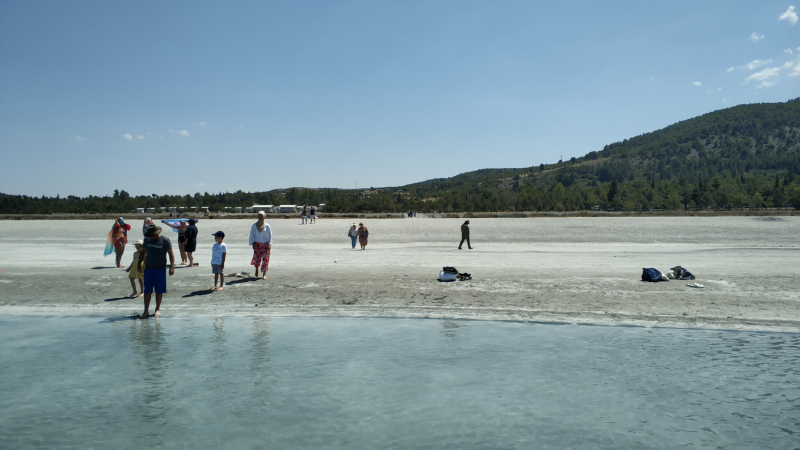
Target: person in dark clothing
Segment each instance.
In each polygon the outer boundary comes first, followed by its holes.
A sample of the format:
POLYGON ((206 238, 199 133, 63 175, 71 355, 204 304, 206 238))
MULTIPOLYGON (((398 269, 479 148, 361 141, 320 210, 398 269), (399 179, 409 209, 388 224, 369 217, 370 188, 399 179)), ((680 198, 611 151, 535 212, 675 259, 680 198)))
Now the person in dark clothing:
POLYGON ((198 230, 196 226, 196 219, 189 219, 189 226, 184 233, 185 239, 184 247, 189 261, 189 267, 194 267, 193 258, 193 253, 196 249, 196 241, 198 234, 198 230))
POLYGON ((467 241, 469 250, 470 249, 472 249, 470 241, 469 230, 469 220, 467 220, 462 224, 461 228, 461 232, 462 238, 460 243, 458 249, 462 249, 462 246, 465 240, 467 241))
POLYGON ((170 240, 165 237, 161 236, 162 229, 152 224, 144 233, 146 238, 143 242, 143 248, 139 253, 138 266, 144 265, 143 283, 144 291, 144 311, 140 316, 141 320, 149 317, 149 306, 153 290, 156 294, 156 302, 155 317, 162 315, 160 310, 163 294, 167 292, 166 285, 167 274, 171 277, 174 273, 174 257, 170 240), (167 257, 169 257, 169 269, 167 272, 167 257))

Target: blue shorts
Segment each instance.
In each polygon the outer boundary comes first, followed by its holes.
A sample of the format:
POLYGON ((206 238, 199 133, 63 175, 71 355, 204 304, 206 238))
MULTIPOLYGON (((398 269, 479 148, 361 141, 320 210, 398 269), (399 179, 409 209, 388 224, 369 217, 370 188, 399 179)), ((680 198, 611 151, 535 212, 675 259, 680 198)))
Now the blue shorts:
POLYGON ((146 294, 150 294, 155 290, 155 294, 162 294, 167 292, 166 285, 167 273, 167 269, 150 269, 145 267, 143 276, 144 292, 146 294))

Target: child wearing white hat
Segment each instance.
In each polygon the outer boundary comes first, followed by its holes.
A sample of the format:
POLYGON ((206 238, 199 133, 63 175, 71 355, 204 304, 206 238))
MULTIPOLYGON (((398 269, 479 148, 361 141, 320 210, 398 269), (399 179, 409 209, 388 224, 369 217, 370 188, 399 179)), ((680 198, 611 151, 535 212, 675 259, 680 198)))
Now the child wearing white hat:
POLYGON ((139 262, 139 254, 143 247, 143 240, 138 240, 134 243, 136 250, 133 255, 133 259, 131 264, 126 271, 129 273, 129 278, 131 286, 133 290, 132 294, 128 297, 133 298, 144 296, 143 278, 144 268, 144 261, 139 262), (137 291, 135 282, 138 278, 140 288, 140 292, 138 294, 137 291))

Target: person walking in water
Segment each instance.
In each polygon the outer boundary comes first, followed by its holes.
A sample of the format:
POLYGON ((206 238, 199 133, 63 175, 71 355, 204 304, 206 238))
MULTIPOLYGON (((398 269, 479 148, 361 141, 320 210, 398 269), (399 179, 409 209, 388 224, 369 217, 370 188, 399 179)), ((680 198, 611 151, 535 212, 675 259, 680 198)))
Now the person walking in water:
POLYGON ((144 262, 143 282, 144 286, 144 311, 140 318, 144 319, 149 317, 149 307, 152 293, 155 289, 156 299, 155 317, 161 316, 160 308, 163 294, 167 292, 167 255, 169 259, 169 276, 173 276, 175 263, 170 239, 161 236, 162 228, 155 226, 149 226, 145 233, 146 238, 143 242, 143 250, 139 252, 139 260, 137 265, 141 266, 144 262))
POLYGON ((271 249, 272 235, 270 226, 265 221, 265 213, 259 210, 258 217, 258 221, 252 225, 248 243, 253 247, 253 257, 251 261, 251 265, 255 266, 255 277, 257 278, 259 274, 259 264, 265 281, 267 278, 266 273, 268 267, 271 249))
POLYGON ((462 249, 462 245, 466 239, 468 246, 469 249, 472 249, 470 241, 469 219, 468 221, 467 219, 461 227, 461 232, 462 238, 458 248, 460 250, 462 249))

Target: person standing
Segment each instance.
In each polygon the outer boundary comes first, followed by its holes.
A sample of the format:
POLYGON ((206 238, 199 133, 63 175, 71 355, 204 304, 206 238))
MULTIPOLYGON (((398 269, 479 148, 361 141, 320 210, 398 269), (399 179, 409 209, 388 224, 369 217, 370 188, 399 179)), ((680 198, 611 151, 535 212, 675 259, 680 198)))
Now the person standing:
MULTIPOLYGON (((187 265, 187 256, 185 250, 185 232, 188 227, 188 223, 184 221, 174 220, 167 221, 165 220, 160 221, 170 227, 174 230, 178 232, 179 252, 180 252, 181 260, 180 265, 187 265)), ((178 217, 177 212, 174 217, 178 217)))
POLYGON ((310 216, 309 214, 310 223, 315 223, 316 215, 315 217, 316 212, 315 207, 312 205, 310 208, 310 216))
POLYGON ((347 235, 351 238, 351 241, 352 249, 355 249, 356 244, 358 236, 358 232, 357 227, 355 223, 354 222, 352 226, 349 230, 347 235))
POLYGON ((194 219, 189 219, 189 225, 185 232, 185 241, 184 245, 187 256, 188 257, 189 267, 194 267, 193 258, 193 253, 196 249, 198 230, 195 224, 198 222, 194 219))
POLYGON ((144 295, 143 274, 144 270, 144 266, 140 264, 139 254, 142 250, 144 241, 138 239, 135 243, 136 252, 134 252, 132 262, 126 271, 129 273, 129 278, 132 289, 132 294, 128 297, 132 298, 142 296, 144 295), (141 292, 137 293, 135 281, 138 280, 141 292))
POLYGON ((462 246, 465 240, 467 241, 469 250, 470 249, 472 249, 470 241, 469 219, 468 221, 467 219, 461 227, 461 232, 462 238, 460 243, 458 249, 462 249, 462 246))
POLYGON ((258 278, 260 265, 263 276, 263 280, 267 280, 266 272, 268 269, 271 247, 272 238, 271 227, 265 221, 265 213, 259 210, 258 217, 258 221, 252 225, 248 243, 253 247, 253 257, 251 261, 251 265, 255 266, 255 277, 258 278))
POLYGON ((226 245, 222 242, 226 234, 222 231, 218 231, 212 235, 215 236, 215 243, 212 248, 212 256, 211 263, 212 271, 215 275, 215 283, 211 290, 214 291, 219 291, 224 289, 224 281, 225 277, 224 273, 224 269, 227 251, 226 245), (217 287, 217 282, 219 279, 219 287, 217 287))
POLYGON ((367 228, 364 226, 363 222, 359 222, 359 227, 357 231, 362 252, 365 248, 368 242, 369 233, 367 228))
POLYGON ((144 287, 144 311, 139 318, 144 319, 149 317, 149 307, 153 290, 156 294, 156 300, 155 317, 161 316, 160 308, 163 296, 167 291, 167 256, 169 256, 169 276, 174 275, 174 256, 171 245, 171 241, 165 237, 161 236, 162 228, 157 226, 151 226, 146 230, 145 235, 148 239, 144 240, 142 249, 139 253, 139 261, 137 265, 144 265, 143 283, 144 287))
POLYGON ((308 211, 306 205, 304 205, 303 208, 301 215, 301 224, 306 224, 307 216, 308 211))
POLYGON ((113 250, 116 254, 116 267, 122 268, 124 267, 121 263, 121 259, 125 249, 125 245, 127 244, 127 233, 131 228, 131 226, 125 223, 122 217, 119 217, 115 222, 111 230, 108 235, 104 253, 104 256, 108 256, 113 250))

